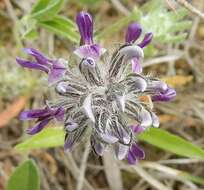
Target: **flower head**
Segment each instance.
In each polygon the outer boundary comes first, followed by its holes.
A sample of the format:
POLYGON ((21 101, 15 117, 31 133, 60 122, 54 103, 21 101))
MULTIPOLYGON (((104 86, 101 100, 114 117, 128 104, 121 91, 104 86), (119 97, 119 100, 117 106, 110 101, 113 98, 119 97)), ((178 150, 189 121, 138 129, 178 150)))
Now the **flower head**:
POLYGON ((68 151, 84 136, 89 137, 92 148, 96 154, 101 155, 106 151, 107 147, 112 146, 114 149, 116 157, 120 160, 126 158, 130 164, 134 164, 145 156, 144 151, 137 145, 135 136, 143 132, 150 127, 159 127, 159 120, 153 110, 151 99, 154 101, 164 101, 172 99, 175 95, 175 91, 169 87, 163 82, 157 78, 141 74, 141 62, 144 56, 143 49, 152 39, 152 33, 147 33, 144 38, 138 45, 134 42, 140 37, 142 30, 138 24, 134 23, 129 26, 126 36, 126 42, 114 51, 111 55, 107 54, 104 60, 100 58, 103 50, 99 44, 95 44, 93 40, 93 23, 92 18, 87 12, 82 12, 77 15, 76 19, 81 38, 81 45, 73 52, 79 60, 75 66, 71 68, 66 68, 47 58, 37 51, 32 49, 27 52, 37 60, 33 62, 17 59, 18 63, 25 67, 41 70, 49 74, 54 70, 58 72, 60 67, 63 71, 63 77, 56 77, 55 90, 59 98, 44 109, 36 110, 26 111, 21 114, 21 119, 37 119, 37 125, 27 131, 32 135, 42 130, 47 123, 53 119, 64 121, 64 129, 66 134, 64 148, 68 151), (132 62, 134 68, 131 73, 128 68, 132 62), (149 101, 143 101, 141 97, 149 97, 149 101), (134 125, 129 124, 130 120, 135 121, 134 125), (138 67, 140 72, 136 72, 138 67))

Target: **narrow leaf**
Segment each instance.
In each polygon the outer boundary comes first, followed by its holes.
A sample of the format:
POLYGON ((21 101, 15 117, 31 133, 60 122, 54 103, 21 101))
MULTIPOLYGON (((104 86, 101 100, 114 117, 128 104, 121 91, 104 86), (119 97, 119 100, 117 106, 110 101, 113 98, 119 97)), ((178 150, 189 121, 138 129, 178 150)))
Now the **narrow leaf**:
POLYGON ((188 29, 192 26, 192 22, 188 20, 184 21, 175 23, 174 27, 170 28, 169 31, 171 32, 175 32, 184 30, 188 29))
POLYGON ((6 190, 39 190, 40 188, 40 182, 38 170, 36 164, 31 160, 27 160, 15 169, 14 173, 12 174, 9 180, 7 185, 6 190))
POLYGON ((56 16, 51 20, 47 21, 43 21, 39 22, 39 25, 56 34, 66 38, 73 42, 79 43, 79 36, 77 32, 76 31, 76 26, 74 22, 73 24, 73 21, 67 18, 60 16, 56 16))
POLYGON ((64 141, 65 134, 63 129, 60 127, 48 127, 41 132, 29 138, 25 141, 17 145, 16 145, 15 149, 19 151, 31 150, 32 149, 45 148, 61 146, 63 145, 64 141))
POLYGON ((34 18, 38 20, 50 20, 52 18, 59 12, 64 1, 64 0, 42 0, 38 1, 38 2, 36 6, 35 5, 32 11, 31 12, 30 18, 34 18))
POLYGON ((31 14, 33 14, 42 10, 46 8, 51 0, 39 0, 35 3, 37 4, 34 4, 32 10, 31 9, 31 14))
POLYGON ((192 158, 204 158, 204 150, 197 146, 189 142, 178 136, 172 134, 164 130, 160 129, 151 128, 146 132, 145 132, 140 135, 139 134, 139 139, 147 142, 157 147, 170 152, 174 153, 178 155, 184 156, 192 158))

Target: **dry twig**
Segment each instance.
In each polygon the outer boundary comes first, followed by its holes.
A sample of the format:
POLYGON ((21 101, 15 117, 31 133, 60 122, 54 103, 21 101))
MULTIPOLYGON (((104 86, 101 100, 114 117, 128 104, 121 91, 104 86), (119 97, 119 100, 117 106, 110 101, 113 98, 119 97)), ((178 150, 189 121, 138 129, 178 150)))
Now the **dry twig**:
POLYGON ((203 13, 199 10, 197 9, 185 0, 177 0, 178 3, 182 5, 187 9, 194 14, 198 16, 202 19, 204 19, 204 13, 203 13))

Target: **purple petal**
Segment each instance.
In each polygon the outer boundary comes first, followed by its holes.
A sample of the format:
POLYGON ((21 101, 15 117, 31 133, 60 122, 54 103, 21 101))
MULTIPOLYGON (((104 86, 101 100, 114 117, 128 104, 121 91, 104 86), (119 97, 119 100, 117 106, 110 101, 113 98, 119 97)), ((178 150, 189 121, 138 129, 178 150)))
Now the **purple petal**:
POLYGON ((140 159, 144 159, 145 158, 145 154, 143 150, 135 143, 133 143, 131 147, 131 151, 134 155, 136 158, 140 159))
POLYGON ((33 110, 23 111, 20 115, 20 120, 30 120, 42 117, 50 116, 50 114, 48 110, 46 109, 35 109, 37 110, 33 110))
POLYGON ((49 72, 49 68, 47 66, 41 65, 36 62, 33 62, 19 58, 17 57, 16 59, 17 63, 24 67, 31 69, 34 69, 43 71, 47 73, 49 72))
POLYGON ((91 58, 96 62, 104 52, 105 50, 102 48, 97 44, 93 44, 91 45, 85 45, 81 46, 74 51, 75 54, 82 59, 85 58, 91 58))
POLYGON ((56 117, 57 121, 63 121, 64 120, 64 116, 65 112, 64 108, 61 107, 57 109, 55 115, 55 119, 56 117))
POLYGON ((137 23, 133 23, 129 25, 126 33, 126 42, 129 43, 134 43, 140 36, 142 32, 142 30, 141 26, 137 23))
POLYGON ((54 62, 48 74, 48 83, 51 84, 57 81, 61 78, 62 78, 66 71, 66 69, 65 65, 58 60, 59 61, 54 62))
POLYGON ((95 138, 95 135, 92 135, 91 138, 91 145, 93 149, 96 154, 102 156, 105 150, 106 146, 107 145, 101 142, 95 138))
POLYGON ((153 35, 152 33, 149 33, 145 34, 143 41, 139 44, 137 45, 140 46, 142 48, 144 48, 146 46, 152 41, 153 35))
POLYGON ((134 73, 138 73, 138 74, 142 73, 142 67, 140 61, 139 62, 138 58, 134 57, 136 58, 134 58, 131 60, 132 66, 132 70, 134 73))
POLYGON ((79 13, 76 18, 76 22, 81 36, 81 41, 82 39, 83 44, 89 44, 93 43, 93 21, 91 15, 88 13, 83 11, 79 13))
POLYGON ((72 134, 68 134, 65 141, 64 148, 65 151, 69 151, 72 147, 75 141, 75 139, 74 134, 70 133, 72 134))
POLYGON ((118 143, 115 145, 115 151, 116 157, 120 160, 124 159, 126 156, 128 152, 129 146, 118 143))
POLYGON ((129 144, 131 140, 131 135, 129 134, 128 133, 123 127, 119 127, 119 125, 117 129, 120 141, 121 141, 125 144, 129 144))
POLYGON ((27 129, 27 133, 31 135, 33 135, 39 132, 48 124, 51 119, 48 118, 43 120, 35 126, 31 128, 27 129))
POLYGON ((129 151, 127 155, 127 159, 129 164, 133 165, 137 163, 137 159, 134 154, 130 151, 129 151))
POLYGON ((137 125, 133 125, 129 126, 133 129, 132 130, 135 134, 139 134, 143 132, 145 129, 139 124, 135 124, 137 125))
POLYGON ((47 65, 50 63, 48 63, 50 60, 37 50, 36 50, 32 48, 25 48, 24 51, 28 54, 34 57, 35 57, 36 61, 40 64, 43 65, 47 65))
POLYGON ((169 101, 173 100, 176 96, 176 92, 175 89, 168 87, 165 91, 161 92, 157 95, 155 95, 151 97, 152 99, 152 101, 169 101))

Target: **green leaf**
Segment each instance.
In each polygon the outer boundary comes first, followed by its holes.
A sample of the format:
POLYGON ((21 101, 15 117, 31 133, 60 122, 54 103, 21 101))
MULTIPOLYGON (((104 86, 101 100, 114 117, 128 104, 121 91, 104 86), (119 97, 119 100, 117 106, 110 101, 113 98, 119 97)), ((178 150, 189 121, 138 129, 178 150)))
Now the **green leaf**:
POLYGON ((185 33, 185 29, 190 29, 192 22, 189 20, 184 20, 184 18, 187 14, 188 13, 185 9, 181 8, 178 8, 178 9, 174 11, 170 11, 166 8, 165 3, 164 1, 160 0, 153 0, 149 1, 144 5, 140 8, 142 15, 139 20, 139 21, 143 28, 145 32, 152 32, 154 35, 154 40, 163 43, 177 43, 185 39, 181 36, 177 37, 178 33, 181 34, 185 33))
POLYGON ((27 31, 23 34, 22 33, 22 38, 30 40, 35 40, 38 36, 38 34, 36 30, 31 29, 27 31))
POLYGON ((169 28, 169 32, 175 32, 184 30, 188 29, 192 26, 192 22, 187 20, 186 21, 178 22, 173 25, 175 26, 170 29, 169 28))
POLYGON ((164 3, 162 0, 150 0, 152 1, 147 1, 147 3, 146 3, 141 7, 139 8, 143 11, 141 12, 145 12, 154 11, 156 9, 158 9, 165 4, 164 3))
POLYGON ((79 0, 79 2, 85 5, 93 6, 94 5, 97 3, 98 3, 102 0, 79 0))
POLYGON ((192 158, 204 158, 204 150, 197 146, 189 142, 178 136, 172 134, 164 130, 156 128, 150 128, 149 130, 139 135, 139 140, 142 140, 147 142, 155 146, 167 151, 174 153, 178 155, 184 156, 192 158))
POLYGON ((147 46, 144 50, 144 54, 146 58, 148 57, 152 57, 156 55, 158 52, 158 50, 151 44, 147 46))
POLYGON ((62 16, 55 16, 52 20, 46 21, 42 21, 38 23, 41 26, 54 33, 63 37, 65 37, 71 41, 74 42, 78 43, 80 39, 78 33, 76 31, 76 27, 75 23, 71 20, 62 16))
POLYGON ((64 139, 65 135, 64 130, 60 127, 48 127, 39 133, 29 138, 25 141, 17 145, 16 145, 15 149, 19 151, 31 150, 32 149, 45 148, 61 146, 64 144, 64 139))
POLYGON ((204 178, 202 177, 191 175, 191 174, 186 172, 182 172, 180 175, 181 177, 187 180, 189 180, 195 183, 202 185, 204 185, 204 178))
POLYGON ((179 34, 176 36, 166 36, 166 41, 170 43, 176 43, 181 42, 185 39, 187 38, 188 33, 181 33, 183 34, 179 34))
POLYGON ((37 19, 38 20, 49 20, 55 16, 60 10, 64 1, 65 0, 39 0, 36 5, 35 4, 31 12, 30 17, 33 18, 37 19))
POLYGON ((31 160, 27 160, 15 169, 15 170, 9 179, 6 189, 7 190, 39 190, 40 188, 40 183, 38 170, 36 164, 31 160))
POLYGON ((32 10, 31 9, 31 14, 33 14, 42 10, 46 8, 48 5, 50 1, 51 0, 38 0, 36 4, 34 4, 32 10))

